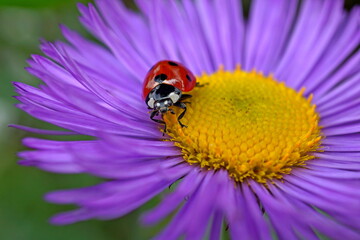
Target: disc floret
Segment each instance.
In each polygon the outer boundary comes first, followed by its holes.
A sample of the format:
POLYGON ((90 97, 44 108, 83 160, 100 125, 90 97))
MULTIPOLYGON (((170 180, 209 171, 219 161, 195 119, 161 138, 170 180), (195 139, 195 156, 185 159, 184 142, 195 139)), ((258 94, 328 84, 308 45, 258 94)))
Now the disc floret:
POLYGON ((191 93, 193 97, 188 105, 188 111, 182 121, 188 128, 181 128, 176 121, 176 117, 172 114, 167 114, 163 117, 167 125, 168 133, 175 145, 181 148, 184 159, 188 164, 197 165, 202 168, 215 170, 220 169, 226 169, 231 177, 236 181, 241 182, 247 178, 251 178, 261 183, 274 179, 281 179, 284 174, 290 174, 293 168, 304 166, 307 161, 315 157, 312 153, 319 150, 321 135, 319 123, 319 116, 316 111, 316 106, 311 103, 312 95, 307 98, 303 97, 304 89, 298 92, 277 81, 271 76, 265 76, 257 72, 244 72, 239 68, 232 72, 220 70, 210 75, 204 74, 197 80, 205 86, 194 89, 191 93))

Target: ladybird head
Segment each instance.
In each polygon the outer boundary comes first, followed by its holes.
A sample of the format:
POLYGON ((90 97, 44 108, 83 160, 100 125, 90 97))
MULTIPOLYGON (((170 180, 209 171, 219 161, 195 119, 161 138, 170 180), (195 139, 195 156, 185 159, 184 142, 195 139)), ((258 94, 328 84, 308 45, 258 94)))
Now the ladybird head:
POLYGON ((180 98, 182 94, 180 90, 177 88, 171 85, 165 84, 161 84, 157 86, 147 95, 146 102, 149 108, 153 109, 162 113, 169 111, 169 107, 176 103, 180 98))
POLYGON ((171 99, 170 98, 168 99, 163 99, 155 102, 154 106, 154 110, 157 111, 158 111, 163 114, 167 112, 168 110, 169 112, 169 107, 173 105, 173 103, 171 99))

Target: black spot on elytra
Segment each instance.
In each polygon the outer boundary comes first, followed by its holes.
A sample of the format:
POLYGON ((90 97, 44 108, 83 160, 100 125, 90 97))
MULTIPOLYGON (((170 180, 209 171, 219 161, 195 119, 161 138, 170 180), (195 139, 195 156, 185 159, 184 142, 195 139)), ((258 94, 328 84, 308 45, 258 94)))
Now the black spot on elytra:
POLYGON ((160 74, 156 76, 155 75, 154 80, 155 82, 159 82, 160 83, 167 79, 167 75, 165 74, 160 74))
POLYGON ((186 77, 189 82, 193 81, 192 80, 191 78, 187 73, 186 77))
POLYGON ((178 66, 178 64, 174 62, 170 61, 168 61, 168 64, 172 66, 178 66))

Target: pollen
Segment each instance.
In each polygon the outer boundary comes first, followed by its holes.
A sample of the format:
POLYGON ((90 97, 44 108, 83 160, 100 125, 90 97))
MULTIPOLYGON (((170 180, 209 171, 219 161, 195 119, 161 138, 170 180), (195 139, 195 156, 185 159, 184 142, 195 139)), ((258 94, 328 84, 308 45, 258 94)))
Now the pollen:
POLYGON ((198 166, 203 169, 212 170, 226 169, 230 177, 239 183, 250 178, 260 183, 264 183, 276 179, 280 179, 297 167, 304 167, 307 161, 314 158, 313 153, 319 151, 322 137, 316 105, 311 103, 312 95, 306 98, 303 95, 305 88, 298 92, 277 81, 271 76, 266 76, 255 71, 249 72, 242 71, 239 67, 234 71, 225 71, 221 68, 215 73, 210 75, 204 74, 196 79, 203 86, 197 87, 189 93, 193 97, 186 100, 187 111, 181 121, 186 127, 181 127, 178 122, 177 117, 183 109, 173 108, 175 114, 168 112, 163 117, 167 127, 167 133, 176 146, 180 148, 184 159, 188 164, 198 166))

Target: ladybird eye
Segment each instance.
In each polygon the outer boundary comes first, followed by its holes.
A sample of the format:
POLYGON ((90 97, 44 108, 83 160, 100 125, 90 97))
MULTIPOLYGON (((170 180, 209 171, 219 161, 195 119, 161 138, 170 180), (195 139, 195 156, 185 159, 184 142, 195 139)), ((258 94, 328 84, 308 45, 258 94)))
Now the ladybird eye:
POLYGON ((186 76, 187 80, 191 82, 192 81, 191 77, 187 74, 186 76))
POLYGON ((168 61, 168 64, 172 66, 178 66, 178 64, 174 62, 170 61, 168 61))
POLYGON ((160 74, 156 76, 155 75, 154 81, 156 82, 160 82, 160 83, 165 80, 167 79, 167 75, 165 74, 160 74))

